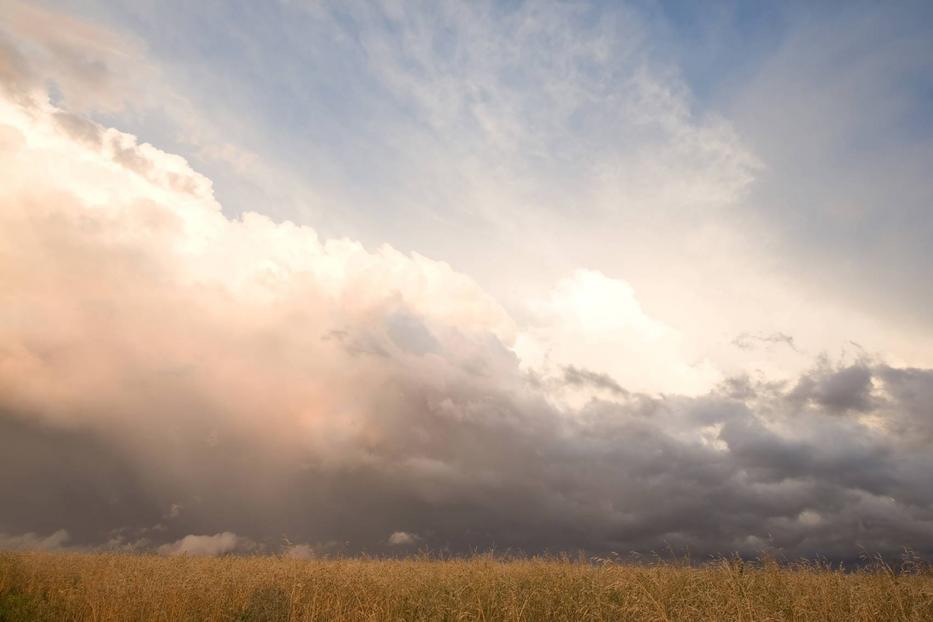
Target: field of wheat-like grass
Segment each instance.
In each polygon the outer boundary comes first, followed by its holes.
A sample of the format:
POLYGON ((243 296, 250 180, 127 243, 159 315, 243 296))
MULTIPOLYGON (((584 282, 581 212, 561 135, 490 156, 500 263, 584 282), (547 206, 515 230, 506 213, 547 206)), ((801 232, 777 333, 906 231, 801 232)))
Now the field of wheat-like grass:
POLYGON ((724 560, 697 567, 678 563, 631 565, 580 560, 536 559, 502 560, 487 556, 458 560, 407 559, 300 560, 272 557, 236 557, 206 558, 141 555, 56 553, 0 553, 0 622, 41 620, 116 621, 405 620, 506 620, 769 621, 933 621, 933 572, 919 564, 900 572, 881 564, 851 573, 812 563, 785 565, 724 560))

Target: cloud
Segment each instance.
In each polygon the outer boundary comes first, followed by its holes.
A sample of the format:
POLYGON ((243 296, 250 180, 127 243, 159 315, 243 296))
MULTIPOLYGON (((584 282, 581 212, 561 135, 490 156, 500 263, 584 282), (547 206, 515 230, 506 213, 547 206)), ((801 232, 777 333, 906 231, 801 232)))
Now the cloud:
POLYGON ((419 546, 463 552, 479 549, 641 551, 688 548, 699 556, 734 550, 754 555, 765 541, 791 555, 818 553, 842 558, 858 549, 892 551, 908 545, 929 556, 933 539, 929 413, 933 407, 933 371, 893 366, 866 355, 854 363, 819 359, 790 382, 748 375, 721 381, 671 326, 647 313, 628 281, 583 269, 558 282, 520 322, 472 279, 444 263, 386 246, 370 249, 350 239, 322 239, 313 229, 251 213, 225 216, 208 180, 183 159, 35 98, 28 106, 9 96, 0 101, 0 318, 0 497, 19 500, 0 509, 0 525, 9 534, 65 529, 76 546, 141 543, 167 554, 218 554, 271 548, 284 533, 307 545, 290 553, 386 551, 398 540, 419 538, 419 546))
POLYGON ((283 554, 285 557, 297 559, 313 559, 317 557, 317 553, 314 548, 314 547, 308 544, 295 544, 286 546, 283 554))
POLYGON ((758 346, 763 345, 769 346, 772 345, 783 344, 795 352, 798 351, 795 345, 793 336, 780 332, 776 332, 768 334, 759 334, 741 333, 731 342, 735 347, 745 350, 752 349, 758 346))
POLYGON ((253 543, 247 539, 242 538, 231 532, 224 532, 211 535, 188 535, 173 543, 160 546, 158 552, 165 555, 217 556, 237 551, 242 552, 247 551, 253 548, 253 543))
POLYGON ((63 12, 16 0, 7 0, 0 9, 4 19, 0 31, 0 87, 22 103, 32 102, 37 88, 44 91, 47 81, 72 110, 86 111, 91 109, 113 112, 124 107, 127 94, 136 90, 131 88, 137 79, 152 76, 151 70, 142 61, 144 46, 136 39, 63 12), (20 47, 28 48, 28 56, 19 51, 20 47))
POLYGON ((874 371, 873 377, 877 376, 883 383, 884 389, 889 397, 886 404, 882 407, 889 411, 890 425, 895 426, 905 438, 913 438, 919 445, 933 439, 933 419, 930 415, 930 409, 933 404, 933 370, 912 368, 898 369, 883 365, 874 371))
POLYGON ((66 530, 61 529, 43 537, 43 536, 30 532, 18 535, 11 535, 0 532, 0 550, 39 550, 44 551, 61 549, 69 540, 69 535, 66 530))
POLYGON ((607 374, 594 372, 569 365, 563 368, 563 381, 568 385, 577 387, 580 386, 589 386, 610 392, 611 394, 624 395, 627 393, 614 379, 607 374))
POLYGON ((840 413, 848 411, 867 412, 873 410, 872 397, 872 372, 866 365, 854 365, 840 370, 830 369, 816 376, 808 376, 801 378, 797 385, 791 393, 789 398, 803 402, 810 400, 829 411, 840 413))
MULTIPOLYGON (((599 272, 580 270, 556 284, 545 299, 531 303, 529 326, 518 335, 515 350, 525 365, 541 369, 557 366, 566 370, 578 365, 607 374, 626 387, 637 391, 653 392, 704 393, 718 381, 718 373, 709 362, 698 358, 693 362, 682 336, 671 327, 651 317, 643 310, 631 286, 623 280, 610 278, 599 272)), ((570 379, 581 380, 580 374, 571 372, 570 379)))
POLYGON ((416 543, 421 539, 418 535, 402 531, 394 531, 388 538, 387 543, 391 546, 409 546, 416 543))

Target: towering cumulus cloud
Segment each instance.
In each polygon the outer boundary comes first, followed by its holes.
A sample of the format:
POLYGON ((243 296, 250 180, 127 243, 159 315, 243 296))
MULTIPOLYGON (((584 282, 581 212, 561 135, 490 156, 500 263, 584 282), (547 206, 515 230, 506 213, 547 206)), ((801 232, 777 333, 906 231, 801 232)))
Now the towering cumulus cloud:
POLYGON ((611 328, 622 322, 599 305, 620 303, 633 319, 600 349, 598 370, 579 362, 577 337, 600 338, 570 325, 574 317, 558 297, 538 304, 539 326, 526 328, 474 282, 445 263, 385 246, 371 250, 349 239, 322 240, 313 230, 251 212, 231 219, 214 198, 211 182, 182 159, 53 104, 6 51, 0 117, 0 497, 0 546, 101 547, 195 554, 267 551, 300 556, 367 551, 404 554, 420 547, 458 552, 495 547, 533 552, 581 549, 596 552, 667 549, 754 554, 770 546, 791 554, 847 556, 858 550, 892 552, 905 546, 933 555, 933 370, 892 367, 866 354, 843 362, 817 358, 808 372, 788 382, 743 375, 719 381, 695 365, 671 369, 691 386, 716 385, 687 395, 633 392, 611 372, 663 374, 666 353, 679 347, 669 328, 643 314, 631 291, 593 272, 579 272, 554 291, 599 292, 584 300, 596 318, 611 328), (657 355, 640 368, 624 351, 632 338, 657 355))

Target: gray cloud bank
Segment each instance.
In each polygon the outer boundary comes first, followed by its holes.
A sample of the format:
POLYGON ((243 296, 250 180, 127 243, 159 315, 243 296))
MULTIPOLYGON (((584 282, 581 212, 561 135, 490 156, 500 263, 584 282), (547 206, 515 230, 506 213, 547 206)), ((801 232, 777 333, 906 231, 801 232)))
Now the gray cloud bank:
MULTIPOLYGON (((905 546, 933 556, 933 370, 894 367, 869 357, 843 363, 817 359, 811 370, 790 383, 736 376, 702 397, 631 393, 605 372, 571 365, 552 378, 525 372, 511 349, 514 321, 470 279, 440 262, 384 247, 372 252, 349 240, 319 240, 314 230, 249 214, 233 221, 223 215, 207 181, 179 158, 50 106, 10 69, 0 117, 0 167, 6 181, 0 189, 0 500, 0 547, 98 547, 194 554, 283 550, 291 555, 405 551, 415 546, 460 553, 491 548, 539 552, 583 549, 595 552, 688 549, 697 555, 776 548, 787 554, 850 558, 863 550, 893 553, 905 546), (561 397, 569 391, 593 393, 581 408, 571 406, 561 397)), ((794 344, 785 335, 757 339, 794 344)))
POLYGON ((324 445, 340 445, 335 453, 280 444, 265 435, 242 436, 230 425, 219 428, 220 442, 195 437, 197 411, 183 437, 153 437, 141 421, 145 411, 121 411, 122 422, 101 430, 61 430, 8 414, 0 419, 3 456, 2 496, 18 503, 5 505, 1 518, 6 532, 67 530, 76 545, 154 548, 166 553, 202 553, 256 550, 250 538, 276 551, 282 535, 325 552, 383 551, 388 546, 415 543, 431 548, 458 552, 495 547, 533 552, 583 549, 601 551, 691 550, 696 554, 735 551, 752 554, 768 547, 793 555, 853 556, 860 550, 894 552, 907 545, 928 556, 933 535, 933 493, 930 489, 933 391, 933 371, 860 365, 816 369, 792 387, 774 387, 737 379, 704 398, 634 396, 620 402, 593 400, 576 413, 560 412, 516 374, 489 376, 463 370, 446 370, 438 384, 402 370, 383 386, 362 385, 374 406, 361 414, 362 428, 346 437, 317 438, 324 445), (874 399, 867 411, 859 396, 867 384, 874 399), (181 501, 184 509, 170 513, 170 501, 181 501), (840 386, 853 390, 843 398, 840 386))

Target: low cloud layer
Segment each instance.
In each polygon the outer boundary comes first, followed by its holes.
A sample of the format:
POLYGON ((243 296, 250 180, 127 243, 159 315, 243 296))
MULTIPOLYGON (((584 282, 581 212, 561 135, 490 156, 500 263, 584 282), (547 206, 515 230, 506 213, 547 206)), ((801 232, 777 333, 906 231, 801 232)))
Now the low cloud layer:
POLYGON ((59 530, 55 532, 45 536, 30 532, 17 535, 13 535, 0 533, 0 550, 59 550, 69 541, 69 534, 64 530, 59 530))
MULTIPOLYGON (((842 361, 816 358, 809 371, 790 381, 740 375, 688 394, 630 392, 613 372, 711 377, 701 361, 666 365, 683 357, 676 333, 643 314, 630 288, 585 270, 560 281, 522 327, 471 279, 440 262, 385 246, 372 251, 349 239, 321 240, 314 230, 250 213, 230 220, 214 198, 211 182, 173 155, 53 106, 39 92, 13 90, 8 81, 0 106, 0 393, 0 499, 0 533, 0 547, 54 548, 61 545, 156 550, 166 554, 215 554, 261 551, 299 555, 402 551, 413 546, 456 552, 490 548, 535 552, 583 549, 596 552, 688 549, 698 555, 776 548, 789 555, 854 556, 859 550, 893 552, 905 546, 933 555, 933 455, 933 370, 900 368, 865 354, 842 361), (656 343, 656 360, 630 359, 624 339, 595 344, 606 325, 609 333, 656 343)), ((794 343, 791 336, 747 336, 741 346, 794 343)))
POLYGON ((420 539, 417 535, 402 531, 397 531, 390 534, 390 535, 387 541, 390 546, 410 546, 416 544, 420 539))
POLYGON ((224 532, 212 535, 188 535, 175 542, 163 545, 158 548, 159 553, 167 555, 215 556, 237 552, 250 552, 256 547, 253 543, 230 532, 224 532))

